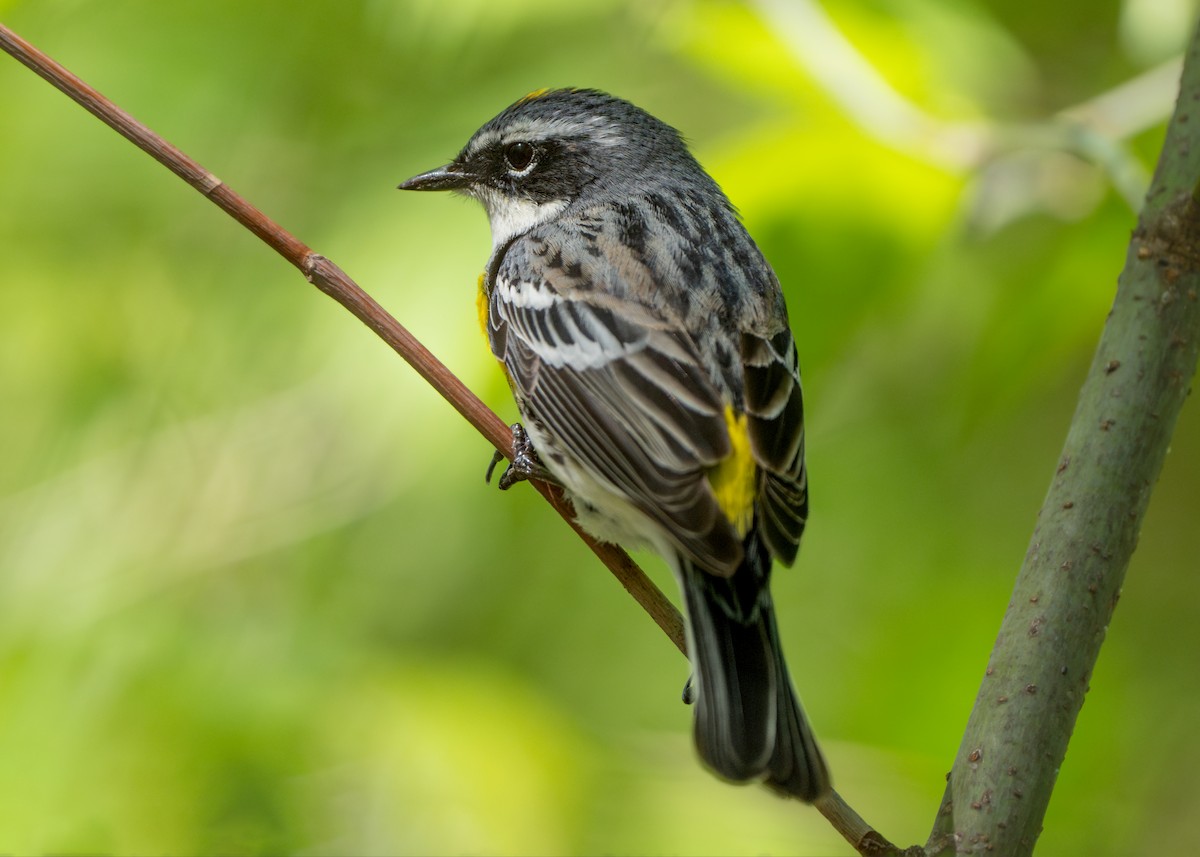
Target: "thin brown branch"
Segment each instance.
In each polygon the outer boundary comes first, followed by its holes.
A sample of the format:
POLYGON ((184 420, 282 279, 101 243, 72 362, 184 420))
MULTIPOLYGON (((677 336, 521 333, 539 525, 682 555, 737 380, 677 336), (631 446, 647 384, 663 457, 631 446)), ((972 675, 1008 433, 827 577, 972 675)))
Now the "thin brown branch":
MULTIPOLYGON (((212 173, 158 135, 58 63, 0 23, 0 47, 188 183, 304 273, 307 279, 353 314, 409 363, 415 370, 503 455, 511 457, 510 428, 405 328, 331 261, 317 254, 244 199, 212 173)), ((598 543, 574 525, 571 505, 556 487, 535 483, 538 490, 579 534, 598 557, 682 652, 685 648, 682 619, 675 608, 624 551, 614 545, 598 543)))
MULTIPOLYGON (((311 283, 344 307, 389 345, 502 454, 512 458, 511 432, 507 426, 437 358, 333 262, 317 254, 253 206, 214 175, 45 54, 0 23, 0 47, 188 183, 300 270, 311 283)), ((678 649, 686 655, 686 642, 681 614, 623 549, 597 541, 575 524, 573 507, 557 487, 538 482, 531 483, 582 539, 678 649)), ((903 854, 878 834, 834 792, 816 804, 816 808, 847 841, 863 854, 903 854)))
POLYGON ((815 806, 838 833, 864 857, 919 857, 925 853, 921 846, 915 845, 905 849, 898 848, 875 830, 851 807, 847 804, 836 791, 831 791, 828 795, 818 800, 815 806))

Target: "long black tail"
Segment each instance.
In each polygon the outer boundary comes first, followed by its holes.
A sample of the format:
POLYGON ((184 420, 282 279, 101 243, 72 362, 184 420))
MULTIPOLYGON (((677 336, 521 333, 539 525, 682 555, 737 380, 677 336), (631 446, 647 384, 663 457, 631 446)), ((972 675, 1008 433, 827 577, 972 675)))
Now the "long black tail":
POLYGON ((695 702, 695 742, 701 759, 720 777, 737 782, 763 780, 777 790, 811 803, 830 789, 828 770, 795 694, 782 653, 768 585, 771 559, 752 533, 746 540, 746 560, 731 578, 719 578, 693 566, 688 560, 680 559, 680 576, 688 613, 695 702))

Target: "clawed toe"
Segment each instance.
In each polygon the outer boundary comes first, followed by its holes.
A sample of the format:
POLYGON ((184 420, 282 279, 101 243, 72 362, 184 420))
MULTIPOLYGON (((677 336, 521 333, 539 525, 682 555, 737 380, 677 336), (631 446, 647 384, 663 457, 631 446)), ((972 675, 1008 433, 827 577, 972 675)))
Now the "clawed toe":
MULTIPOLYGON (((521 423, 515 423, 511 426, 512 436, 513 458, 499 478, 498 485, 501 490, 507 490, 513 485, 523 481, 534 480, 555 484, 559 483, 541 463, 533 444, 521 423)), ((496 465, 506 457, 498 451, 493 456, 484 480, 489 484, 496 465)))

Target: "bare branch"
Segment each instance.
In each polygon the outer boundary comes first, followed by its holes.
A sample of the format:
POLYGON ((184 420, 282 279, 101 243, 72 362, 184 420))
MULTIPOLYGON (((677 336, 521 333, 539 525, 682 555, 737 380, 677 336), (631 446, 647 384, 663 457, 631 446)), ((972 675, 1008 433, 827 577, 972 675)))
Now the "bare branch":
POLYGON ((833 828, 864 857, 923 857, 925 850, 920 846, 911 846, 905 849, 898 848, 875 830, 848 805, 841 798, 835 790, 814 805, 830 823, 833 828))
MULTIPOLYGON (((408 331, 333 263, 318 255, 224 184, 220 179, 124 111, 58 63, 0 24, 0 47, 195 188, 305 274, 307 279, 348 310, 399 354, 503 455, 511 456, 511 434, 508 426, 408 331)), ((597 542, 575 526, 573 509, 557 488, 536 482, 537 488, 682 652, 686 648, 681 615, 621 548, 597 542)))

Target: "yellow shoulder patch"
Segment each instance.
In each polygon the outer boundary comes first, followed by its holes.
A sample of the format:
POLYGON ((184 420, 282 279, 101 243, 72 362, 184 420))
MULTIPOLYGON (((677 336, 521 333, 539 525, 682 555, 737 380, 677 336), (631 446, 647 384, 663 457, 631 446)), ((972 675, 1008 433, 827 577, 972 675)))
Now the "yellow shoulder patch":
MULTIPOLYGON (((491 344, 489 336, 489 304, 487 288, 486 273, 481 273, 478 278, 476 300, 477 318, 481 333, 484 339, 485 347, 491 353, 491 344)), ((510 388, 514 387, 512 378, 507 368, 500 359, 496 358, 497 362, 501 369, 510 388)))
POLYGON ((476 306, 478 321, 481 332, 486 342, 488 339, 488 296, 486 288, 486 273, 480 273, 477 285, 476 306))
POLYGON ((752 525, 757 484, 757 465, 751 449, 745 414, 736 412, 731 405, 724 410, 732 447, 730 455, 710 470, 708 476, 709 482, 717 503, 740 537, 744 537, 752 525))

